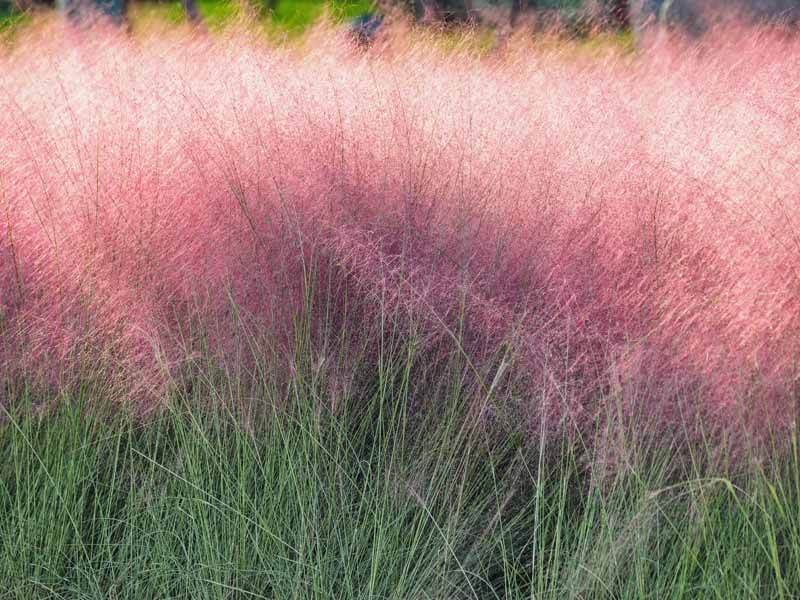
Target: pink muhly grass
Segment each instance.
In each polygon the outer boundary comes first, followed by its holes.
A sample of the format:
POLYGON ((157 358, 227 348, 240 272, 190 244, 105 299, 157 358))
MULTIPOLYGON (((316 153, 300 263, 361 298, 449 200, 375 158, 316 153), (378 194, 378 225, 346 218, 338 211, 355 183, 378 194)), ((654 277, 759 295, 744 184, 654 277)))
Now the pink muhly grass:
POLYGON ((354 52, 335 31, 317 32, 302 50, 262 45, 241 35, 213 39, 171 34, 144 42, 110 34, 78 35, 51 29, 20 41, 14 52, 0 58, 0 361, 5 372, 34 374, 58 385, 87 361, 117 381, 129 402, 153 402, 174 369, 194 351, 185 336, 188 323, 200 323, 214 355, 242 358, 233 312, 258 329, 290 341, 294 314, 302 310, 308 266, 322 260, 317 288, 330 288, 335 314, 347 302, 354 320, 335 325, 367 331, 388 322, 411 324, 433 351, 457 338, 459 349, 488 380, 499 355, 511 353, 506 390, 532 421, 545 412, 554 419, 590 420, 604 402, 643 403, 669 419, 677 419, 681 397, 718 424, 738 423, 742 418, 785 425, 793 420, 799 328, 800 168, 800 42, 762 30, 724 30, 700 47, 673 41, 639 57, 612 53, 601 58, 515 44, 488 56, 443 52, 427 41, 393 39, 367 53, 354 52))

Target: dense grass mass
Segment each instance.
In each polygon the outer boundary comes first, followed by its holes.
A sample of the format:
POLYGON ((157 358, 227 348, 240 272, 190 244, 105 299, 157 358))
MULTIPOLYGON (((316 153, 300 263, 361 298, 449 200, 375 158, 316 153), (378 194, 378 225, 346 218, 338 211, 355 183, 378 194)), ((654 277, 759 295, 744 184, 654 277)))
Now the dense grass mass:
POLYGON ((515 438, 491 441, 479 428, 465 428, 458 395, 433 397, 448 404, 437 420, 414 421, 406 408, 409 381, 402 376, 403 362, 385 361, 370 383, 370 396, 341 407, 336 414, 316 410, 321 390, 310 373, 299 373, 288 389, 276 390, 265 381, 260 398, 281 410, 257 416, 223 408, 218 391, 200 390, 144 424, 137 419, 106 416, 95 390, 64 397, 47 416, 13 416, 0 432, 4 460, 0 472, 0 573, 3 598, 398 598, 792 598, 800 587, 800 518, 797 511, 800 467, 795 441, 783 459, 763 468, 707 471, 704 456, 677 473, 674 452, 625 440, 626 466, 608 473, 580 441, 567 439, 528 449, 515 438))
POLYGON ((174 36, 142 43, 118 36, 45 29, 3 60, 0 166, 4 224, 1 241, 2 329, 0 356, 6 375, 56 388, 82 378, 87 365, 141 406, 153 405, 196 351, 225 365, 253 363, 261 350, 242 340, 241 326, 262 343, 281 345, 293 337, 292 318, 313 300, 314 355, 321 363, 340 362, 338 376, 346 380, 356 353, 375 355, 374 338, 388 323, 414 331, 427 354, 431 377, 446 346, 456 344, 483 385, 492 381, 525 420, 592 421, 596 408, 618 397, 627 408, 643 400, 670 422, 681 404, 722 424, 793 420, 798 309, 797 236, 798 97, 793 77, 800 57, 795 42, 762 31, 715 41, 724 47, 667 46, 646 55, 591 58, 519 46, 480 57, 393 38, 365 54, 331 32, 316 34, 300 50, 263 47, 239 34, 223 39, 174 36))
POLYGON ((395 24, 365 50, 333 26, 320 26, 300 41, 272 46, 244 27, 215 36, 188 30, 130 36, 101 28, 85 31, 44 23, 23 31, 0 57, 0 441, 6 456, 0 478, 0 576, 9 597, 339 597, 350 598, 627 597, 793 597, 800 588, 799 468, 796 446, 800 160, 800 43, 781 29, 727 29, 693 42, 661 37, 636 49, 511 38, 493 46, 473 31, 442 38, 395 24))

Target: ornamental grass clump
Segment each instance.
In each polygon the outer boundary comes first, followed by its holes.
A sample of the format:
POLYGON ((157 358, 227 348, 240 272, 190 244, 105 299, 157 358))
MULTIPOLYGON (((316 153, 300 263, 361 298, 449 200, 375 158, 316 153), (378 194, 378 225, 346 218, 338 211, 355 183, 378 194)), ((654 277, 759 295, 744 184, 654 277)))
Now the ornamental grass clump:
POLYGON ((710 426, 744 431, 755 425, 785 426, 794 421, 800 317, 799 262, 800 42, 779 32, 757 29, 719 31, 700 42, 667 41, 642 54, 611 51, 593 54, 572 47, 515 40, 494 52, 475 52, 466 44, 446 49, 422 35, 392 36, 391 29, 367 51, 355 51, 346 35, 324 27, 298 46, 268 46, 241 32, 210 38, 187 32, 135 39, 101 29, 77 33, 51 26, 27 33, 0 60, 0 366, 7 381, 30 381, 49 389, 78 384, 88 371, 114 388, 117 400, 148 408, 157 405, 197 358, 253 374, 270 354, 276 380, 298 369, 298 328, 308 333, 308 363, 329 374, 328 404, 343 390, 358 394, 358 371, 379 364, 388 330, 414 340, 416 361, 410 404, 425 405, 428 387, 442 373, 456 368, 460 385, 474 390, 475 416, 519 422, 530 432, 589 425, 609 406, 647 413, 666 425, 697 416, 710 426))

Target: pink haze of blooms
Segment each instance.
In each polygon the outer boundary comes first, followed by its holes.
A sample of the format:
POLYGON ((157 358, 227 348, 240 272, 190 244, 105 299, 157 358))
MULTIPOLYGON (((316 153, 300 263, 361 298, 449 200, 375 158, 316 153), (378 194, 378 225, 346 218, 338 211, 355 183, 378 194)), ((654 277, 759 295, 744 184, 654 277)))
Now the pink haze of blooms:
POLYGON ((146 402, 190 351, 186 338, 197 324, 206 330, 207 350, 225 360, 243 360, 232 308, 252 328, 291 341, 292 316, 303 308, 303 283, 313 258, 319 264, 318 287, 329 289, 334 313, 351 312, 336 327, 355 330, 383 322, 414 322, 421 340, 433 347, 464 326, 463 350, 480 370, 510 347, 514 358, 508 371, 518 401, 534 415, 545 398, 556 414, 587 415, 603 397, 633 398, 668 407, 681 396, 722 421, 744 412, 787 422, 793 418, 800 311, 800 41, 758 30, 721 32, 700 45, 665 44, 640 56, 605 53, 600 56, 515 44, 484 56, 439 51, 430 42, 394 40, 365 53, 355 51, 333 31, 322 32, 300 49, 267 47, 242 34, 210 39, 173 34, 145 41, 99 32, 88 36, 48 29, 22 39, 0 61, 0 367, 7 377, 37 377, 57 385, 89 365, 125 382, 128 401, 146 402))

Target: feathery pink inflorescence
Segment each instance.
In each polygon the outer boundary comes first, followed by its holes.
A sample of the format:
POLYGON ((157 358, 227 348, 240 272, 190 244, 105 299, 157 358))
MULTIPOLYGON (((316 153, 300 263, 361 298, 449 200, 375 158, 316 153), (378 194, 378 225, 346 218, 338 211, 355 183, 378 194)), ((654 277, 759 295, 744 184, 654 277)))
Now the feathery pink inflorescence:
POLYGON ((233 304, 256 326, 283 336, 303 302, 304 263, 317 255, 330 261, 341 295, 359 306, 359 318, 380 321, 378 312, 414 321, 433 346, 464 324, 463 349, 477 366, 496 359, 500 348, 513 346, 516 392, 536 416, 545 397, 556 417, 591 415, 595 403, 614 395, 652 402, 668 412, 678 396, 690 397, 701 411, 724 421, 743 413, 788 422, 793 416, 800 319, 800 86, 800 42, 769 31, 727 29, 695 45, 674 40, 635 56, 618 53, 596 56, 523 45, 484 56, 444 52, 416 37, 357 53, 333 30, 312 37, 302 50, 262 46, 243 34, 214 39, 172 34, 144 42, 101 31, 82 34, 57 30, 32 35, 0 60, 0 360, 6 373, 35 373, 58 383, 89 361, 123 377, 132 401, 150 397, 187 350, 180 342, 190 321, 204 324, 214 350, 224 356, 237 342, 230 321, 233 304))

